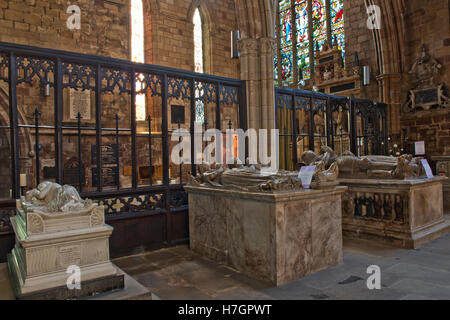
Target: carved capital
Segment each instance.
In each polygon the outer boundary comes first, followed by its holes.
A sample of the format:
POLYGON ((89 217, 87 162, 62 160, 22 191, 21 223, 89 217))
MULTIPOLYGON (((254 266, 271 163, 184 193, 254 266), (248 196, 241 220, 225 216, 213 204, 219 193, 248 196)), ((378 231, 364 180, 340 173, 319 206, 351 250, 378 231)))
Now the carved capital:
POLYGON ((272 54, 275 52, 276 46, 276 42, 274 38, 262 38, 260 39, 261 47, 261 53, 264 54, 272 54))
POLYGON ((258 54, 260 49, 260 44, 258 40, 256 39, 242 39, 241 41, 240 39, 238 43, 239 47, 239 51, 241 55, 252 54, 258 54))

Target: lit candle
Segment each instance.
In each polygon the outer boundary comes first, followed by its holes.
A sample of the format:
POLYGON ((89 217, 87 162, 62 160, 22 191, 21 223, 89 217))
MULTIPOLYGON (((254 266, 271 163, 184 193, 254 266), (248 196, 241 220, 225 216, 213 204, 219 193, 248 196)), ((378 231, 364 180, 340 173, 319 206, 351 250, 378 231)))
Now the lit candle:
POLYGON ((25 174, 20 174, 20 187, 26 187, 27 185, 27 175, 25 174))

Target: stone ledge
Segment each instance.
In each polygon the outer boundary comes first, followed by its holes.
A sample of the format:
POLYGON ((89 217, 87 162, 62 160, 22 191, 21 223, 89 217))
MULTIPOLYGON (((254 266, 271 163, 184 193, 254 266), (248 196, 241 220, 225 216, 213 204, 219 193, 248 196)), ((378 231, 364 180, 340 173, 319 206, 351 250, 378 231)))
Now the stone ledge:
POLYGON ((11 263, 11 258, 9 254, 8 259, 8 266, 10 277, 14 279, 11 282, 17 300, 57 300, 78 299, 88 297, 92 297, 107 292, 111 292, 121 290, 124 288, 124 273, 120 271, 118 274, 81 282, 81 290, 71 290, 66 287, 68 286, 61 286, 49 289, 46 289, 29 293, 21 294, 19 289, 16 284, 19 278, 15 268, 11 263))

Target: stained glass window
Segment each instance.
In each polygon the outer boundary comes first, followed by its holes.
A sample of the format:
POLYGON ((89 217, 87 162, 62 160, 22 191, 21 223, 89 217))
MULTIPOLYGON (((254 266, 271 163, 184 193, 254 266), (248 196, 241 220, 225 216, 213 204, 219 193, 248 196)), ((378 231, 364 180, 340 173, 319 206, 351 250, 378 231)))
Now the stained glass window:
POLYGON ((311 63, 314 59, 317 49, 322 50, 324 45, 327 40, 332 39, 333 44, 336 39, 344 57, 345 51, 344 22, 344 15, 343 0, 279 0, 278 16, 277 20, 278 22, 276 36, 279 41, 278 46, 278 51, 274 61, 275 77, 280 84, 291 84, 300 83, 304 80, 310 79, 312 74, 311 63), (327 12, 332 13, 327 17, 327 12), (327 33, 331 30, 331 34, 327 33))
MULTIPOLYGON (((143 5, 142 0, 131 0, 131 40, 132 62, 145 63, 144 54, 144 30, 143 5)), ((145 94, 138 94, 136 97, 136 120, 141 121, 146 120, 146 101, 145 94)), ((142 87, 141 81, 137 81, 136 86, 138 88, 142 87)))
POLYGON ((345 48, 344 25, 344 11, 343 0, 330 0, 331 4, 331 27, 333 38, 333 42, 335 37, 342 52, 345 58, 345 48))
MULTIPOLYGON (((193 19, 194 29, 194 60, 195 72, 204 73, 204 66, 203 43, 203 30, 201 16, 198 7, 195 11, 193 19)), ((205 108, 203 100, 197 100, 195 106, 195 113, 196 119, 194 120, 198 123, 204 123, 205 112, 205 108)), ((200 94, 199 90, 196 90, 196 98, 200 98, 200 94)))
POLYGON ((326 31, 327 27, 326 14, 325 0, 312 0, 312 25, 313 29, 314 47, 315 51, 317 46, 321 52, 323 45, 327 39, 327 35, 326 31))

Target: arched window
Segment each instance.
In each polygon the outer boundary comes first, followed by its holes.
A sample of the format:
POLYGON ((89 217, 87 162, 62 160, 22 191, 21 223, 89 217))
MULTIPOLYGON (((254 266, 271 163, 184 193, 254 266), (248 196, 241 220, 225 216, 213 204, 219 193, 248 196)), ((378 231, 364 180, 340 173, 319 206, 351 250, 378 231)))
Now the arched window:
POLYGON ((279 85, 287 84, 289 85, 304 84, 303 81, 311 78, 311 73, 314 67, 313 63, 315 53, 319 50, 321 51, 325 43, 337 44, 342 53, 344 59, 345 57, 344 18, 343 0, 279 0, 279 4, 277 10, 277 21, 276 32, 278 41, 277 50, 274 63, 275 71, 275 78, 279 85))
MULTIPOLYGON (((145 62, 144 53, 144 26, 143 9, 143 5, 142 0, 131 0, 131 54, 133 62, 143 63, 145 62)), ((145 94, 138 94, 136 97, 136 120, 141 121, 146 120, 146 99, 145 94)), ((136 84, 137 89, 142 85, 139 81, 136 84)))
MULTIPOLYGON (((204 64, 203 41, 203 30, 202 21, 199 9, 197 8, 195 11, 193 18, 194 30, 194 60, 195 72, 204 73, 204 64)), ((201 88, 197 88, 196 91, 196 122, 204 124, 204 102, 199 99, 200 95, 201 88)))

